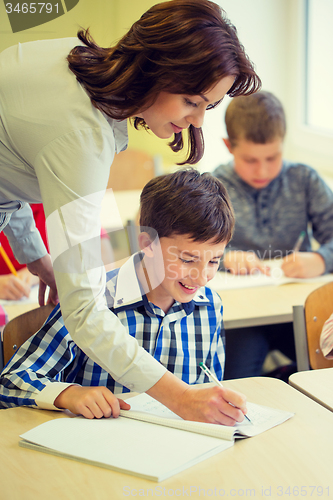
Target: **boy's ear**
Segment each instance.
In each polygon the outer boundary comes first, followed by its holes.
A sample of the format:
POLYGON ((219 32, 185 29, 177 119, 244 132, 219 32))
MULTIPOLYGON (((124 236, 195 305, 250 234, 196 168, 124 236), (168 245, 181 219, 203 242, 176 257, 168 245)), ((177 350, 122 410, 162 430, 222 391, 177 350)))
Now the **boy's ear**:
POLYGON ((138 241, 140 249, 144 252, 146 256, 150 257, 153 255, 152 242, 150 235, 146 232, 141 232, 138 236, 138 241))
POLYGON ((229 152, 232 154, 232 149, 230 141, 228 138, 224 138, 222 139, 229 152))

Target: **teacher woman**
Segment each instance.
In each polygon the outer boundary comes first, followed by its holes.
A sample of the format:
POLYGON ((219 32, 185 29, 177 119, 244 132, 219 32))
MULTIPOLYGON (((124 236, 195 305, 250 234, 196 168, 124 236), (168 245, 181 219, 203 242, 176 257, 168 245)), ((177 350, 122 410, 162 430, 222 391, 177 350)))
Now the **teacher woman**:
MULTIPOLYGON (((100 208, 114 155, 127 148, 127 119, 133 120, 136 128, 143 126, 162 139, 172 138, 171 147, 175 152, 183 149, 183 134, 188 136, 188 157, 185 163, 195 164, 203 155, 203 141, 201 128, 206 110, 215 107, 226 94, 233 96, 251 94, 259 89, 260 81, 237 36, 236 30, 216 4, 207 0, 173 0, 152 6, 114 47, 102 48, 95 44, 87 31, 80 31, 77 38, 38 41, 16 45, 0 53, 0 229, 6 234, 17 259, 40 278, 40 304, 44 303, 45 286, 50 286, 49 301, 56 303, 58 293, 65 324, 75 342, 91 358, 111 374, 113 378, 133 391, 146 392, 186 419, 224 423, 225 400, 216 396, 216 390, 191 387, 171 374, 128 335, 116 316, 108 309, 105 298, 105 270, 100 264, 100 208), (29 203, 42 202, 46 214, 52 264, 36 228, 29 203)), ((119 408, 113 408, 114 417, 119 413, 119 408)))

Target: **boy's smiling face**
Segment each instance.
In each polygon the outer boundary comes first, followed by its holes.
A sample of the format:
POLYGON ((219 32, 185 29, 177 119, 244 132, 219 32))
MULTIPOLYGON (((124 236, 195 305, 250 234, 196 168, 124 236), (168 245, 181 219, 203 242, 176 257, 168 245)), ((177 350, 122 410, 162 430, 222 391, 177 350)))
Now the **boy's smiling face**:
POLYGON ((282 168, 282 161, 283 141, 280 137, 271 142, 263 144, 259 144, 243 139, 239 139, 233 148, 228 140, 223 140, 230 152, 234 157, 234 168, 239 177, 245 182, 256 189, 261 189, 267 186, 274 179, 278 176, 282 168))
POLYGON ((196 242, 188 235, 173 235, 173 236, 160 238, 159 243, 163 258, 165 275, 163 281, 155 288, 151 291, 147 293, 148 300, 160 307, 166 312, 170 308, 174 301, 185 303, 191 301, 200 287, 204 286, 215 276, 227 242, 216 243, 214 239, 209 240, 205 242, 196 242))

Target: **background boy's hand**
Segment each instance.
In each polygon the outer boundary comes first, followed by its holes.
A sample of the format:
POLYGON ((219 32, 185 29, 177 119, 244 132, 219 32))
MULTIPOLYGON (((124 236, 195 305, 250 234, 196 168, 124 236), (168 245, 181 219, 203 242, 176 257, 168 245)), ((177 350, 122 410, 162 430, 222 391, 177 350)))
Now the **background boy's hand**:
POLYGON ((32 286, 37 285, 39 284, 39 280, 37 276, 32 275, 26 267, 17 271, 18 276, 20 279, 22 281, 31 288, 32 286))
POLYGON ((30 291, 30 286, 25 279, 21 279, 19 272, 17 277, 12 274, 8 274, 0 276, 0 299, 9 300, 19 300, 23 297, 29 297, 30 291))
POLYGON ((284 257, 281 268, 287 277, 300 278, 310 278, 322 275, 325 271, 325 263, 323 258, 320 254, 313 252, 296 252, 284 257))
POLYGON ((27 264, 27 268, 30 272, 32 274, 39 277, 39 305, 44 306, 45 294, 48 285, 50 288, 47 303, 53 303, 55 306, 59 301, 52 263, 49 253, 43 257, 37 260, 27 264))
POLYGON ((128 410, 130 409, 130 405, 121 399, 119 399, 107 388, 102 386, 94 387, 84 387, 77 385, 72 385, 61 392, 55 400, 53 405, 58 408, 70 410, 72 413, 82 415, 86 418, 92 419, 95 418, 110 417, 111 415, 116 418, 118 417, 121 409, 128 410))
POLYGON ((269 275, 270 273, 269 267, 265 266, 256 255, 254 252, 248 251, 229 251, 225 253, 223 262, 225 268, 233 274, 241 275, 252 274, 259 272, 269 275))

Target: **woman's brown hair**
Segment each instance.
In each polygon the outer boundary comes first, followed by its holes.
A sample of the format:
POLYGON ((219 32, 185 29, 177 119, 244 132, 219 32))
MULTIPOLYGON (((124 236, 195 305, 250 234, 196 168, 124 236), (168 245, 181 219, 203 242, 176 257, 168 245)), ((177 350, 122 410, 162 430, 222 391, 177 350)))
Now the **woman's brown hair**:
MULTIPOLYGON (((261 83, 237 36, 237 31, 227 18, 224 11, 214 3, 208 0, 171 0, 153 6, 132 26, 128 32, 114 47, 106 48, 99 47, 94 41, 87 30, 78 31, 78 37, 83 44, 75 47, 68 56, 69 67, 86 90, 94 106, 112 118, 119 120, 132 117, 151 106, 160 92, 164 91, 175 94, 198 95, 209 91, 218 81, 227 76, 235 76, 235 81, 228 93, 231 97, 251 94, 259 90, 261 83)), ((189 151, 186 163, 194 164, 202 158, 204 147, 202 130, 189 125, 189 151)), ((182 133, 177 133, 170 145, 173 151, 179 151, 184 147, 182 133)), ((134 118, 134 127, 145 126, 144 119, 134 118)))

